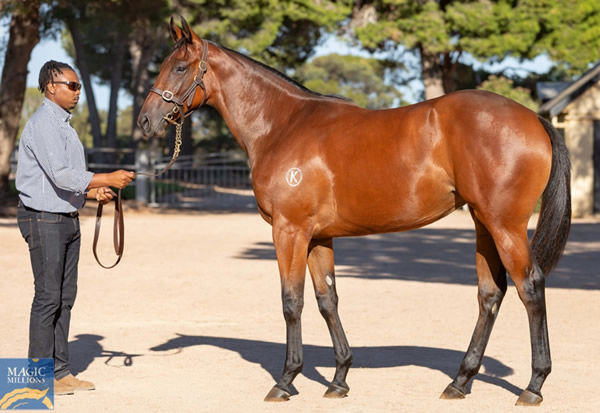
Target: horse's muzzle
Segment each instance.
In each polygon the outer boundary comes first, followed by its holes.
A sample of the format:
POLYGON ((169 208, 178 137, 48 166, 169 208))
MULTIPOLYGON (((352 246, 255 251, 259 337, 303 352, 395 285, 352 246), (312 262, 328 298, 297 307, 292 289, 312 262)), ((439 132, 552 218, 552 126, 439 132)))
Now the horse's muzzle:
POLYGON ((157 117, 153 117, 151 113, 147 112, 141 112, 138 118, 138 125, 142 131, 145 138, 149 138, 157 136, 163 136, 165 133, 167 124, 163 116, 157 119, 157 117))

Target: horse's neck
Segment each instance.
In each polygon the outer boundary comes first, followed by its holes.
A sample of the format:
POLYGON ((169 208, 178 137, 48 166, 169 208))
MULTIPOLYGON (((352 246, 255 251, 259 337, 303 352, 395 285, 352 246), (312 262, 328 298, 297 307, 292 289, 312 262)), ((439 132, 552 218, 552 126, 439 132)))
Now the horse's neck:
POLYGON ((235 138, 248 155, 251 165, 256 161, 258 149, 261 145, 268 144, 269 139, 275 139, 275 135, 283 132, 289 125, 295 113, 302 108, 310 97, 309 93, 304 91, 267 69, 256 63, 228 51, 222 50, 215 62, 211 62, 218 85, 218 90, 210 103, 221 115, 235 138))

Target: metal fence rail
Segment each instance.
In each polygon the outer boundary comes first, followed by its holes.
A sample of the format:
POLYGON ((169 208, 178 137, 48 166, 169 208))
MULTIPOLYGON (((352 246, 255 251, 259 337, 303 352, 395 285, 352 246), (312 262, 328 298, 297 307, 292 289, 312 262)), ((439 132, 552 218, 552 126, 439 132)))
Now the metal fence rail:
MULTIPOLYGON (((244 208, 250 203, 254 206, 250 172, 246 159, 238 157, 230 153, 216 153, 203 156, 180 156, 176 163, 160 177, 151 177, 147 179, 148 203, 152 206, 173 206, 187 208, 193 208, 214 207, 220 204, 228 208, 233 208, 237 206, 244 208)), ((158 162, 151 163, 150 171, 154 173, 160 172, 170 160, 170 158, 163 158, 158 162)))

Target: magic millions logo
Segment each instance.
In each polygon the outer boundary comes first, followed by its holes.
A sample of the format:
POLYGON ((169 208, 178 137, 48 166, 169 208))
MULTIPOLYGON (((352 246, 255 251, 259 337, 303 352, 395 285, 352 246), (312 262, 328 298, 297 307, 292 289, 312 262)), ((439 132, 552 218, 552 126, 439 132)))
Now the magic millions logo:
POLYGON ((54 359, 0 359, 0 410, 17 409, 30 409, 50 410, 54 409, 54 359))

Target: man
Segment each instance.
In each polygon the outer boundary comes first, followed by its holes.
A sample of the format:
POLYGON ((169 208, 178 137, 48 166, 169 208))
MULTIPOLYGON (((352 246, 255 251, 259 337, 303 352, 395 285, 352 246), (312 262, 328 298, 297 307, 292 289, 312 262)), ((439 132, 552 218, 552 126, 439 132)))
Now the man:
POLYGON ((69 65, 51 60, 44 64, 39 73, 39 88, 45 97, 42 104, 24 127, 20 140, 16 185, 20 198, 17 216, 20 231, 28 244, 34 279, 35 290, 30 317, 28 358, 55 358, 55 394, 71 394, 75 391, 95 389, 93 383, 76 379, 69 370, 68 341, 71 309, 74 303, 77 289, 77 273, 80 245, 80 232, 78 210, 84 206, 86 196, 104 203, 108 202, 116 195, 109 187, 123 188, 135 178, 135 173, 122 170, 101 174, 94 174, 86 170, 84 150, 76 132, 69 123, 72 110, 78 102, 81 86, 78 76, 69 65))

